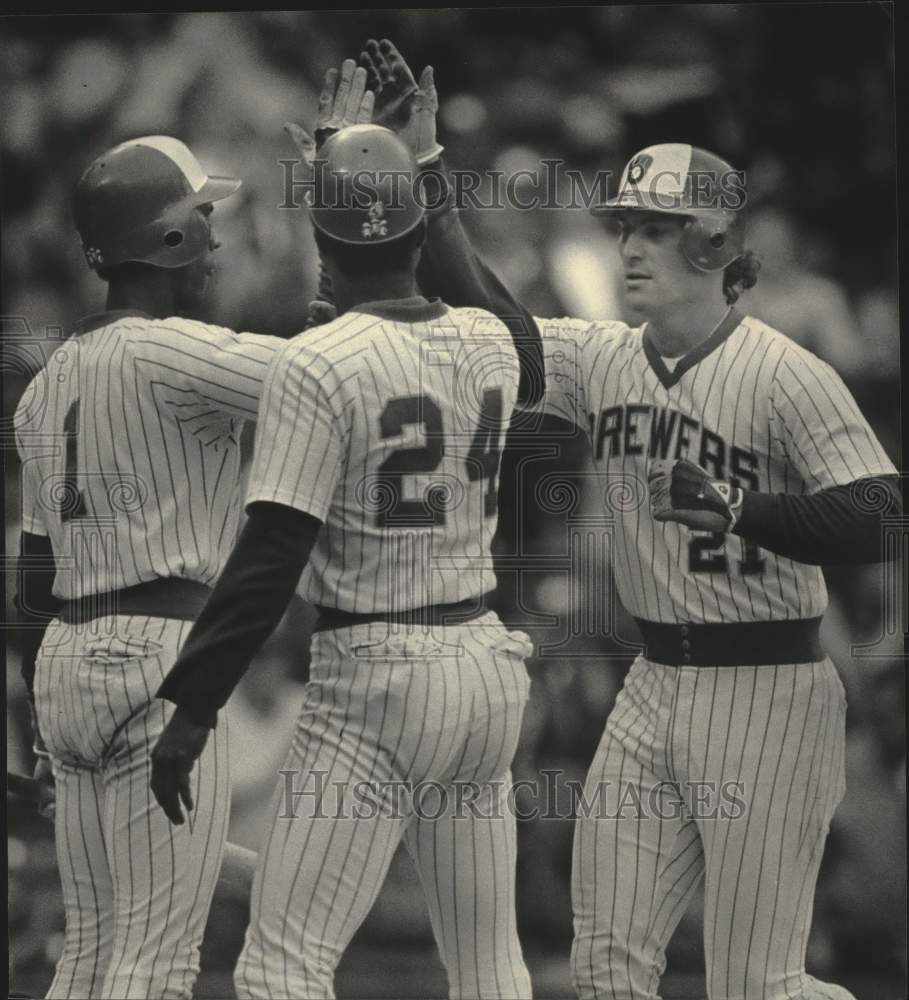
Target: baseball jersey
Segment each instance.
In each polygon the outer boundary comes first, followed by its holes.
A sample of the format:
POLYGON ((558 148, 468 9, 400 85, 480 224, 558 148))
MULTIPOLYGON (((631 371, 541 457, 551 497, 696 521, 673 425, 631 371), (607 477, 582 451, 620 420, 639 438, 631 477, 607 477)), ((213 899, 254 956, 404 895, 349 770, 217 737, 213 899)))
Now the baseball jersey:
POLYGON ((438 300, 416 298, 363 304, 330 323, 294 337, 273 361, 263 395, 247 502, 270 501, 301 510, 323 522, 298 591, 312 603, 355 612, 395 611, 465 600, 495 588, 490 545, 496 528, 499 465, 506 429, 515 404, 519 377, 518 359, 506 326, 485 310, 448 307, 438 300))
POLYGON ((670 369, 649 339, 645 326, 635 330, 624 323, 537 319, 546 354, 546 411, 585 428, 591 440, 594 464, 607 508, 614 514, 613 565, 620 599, 633 616, 657 622, 725 622, 812 618, 821 615, 828 601, 821 568, 773 554, 734 534, 698 533, 676 523, 655 523, 648 507, 647 473, 650 460, 690 458, 716 476, 753 491, 804 494, 869 476, 895 474, 895 469, 840 378, 829 365, 762 322, 731 308, 714 333, 670 369))
POLYGON ((235 541, 241 498, 238 488, 240 469, 239 433, 243 419, 254 419, 268 364, 285 340, 243 333, 182 318, 156 319, 133 311, 103 314, 87 320, 52 354, 44 368, 27 386, 15 413, 16 438, 22 464, 22 528, 28 533, 50 536, 56 564, 55 596, 70 600, 122 588, 159 577, 182 577, 209 584, 217 577, 235 541))

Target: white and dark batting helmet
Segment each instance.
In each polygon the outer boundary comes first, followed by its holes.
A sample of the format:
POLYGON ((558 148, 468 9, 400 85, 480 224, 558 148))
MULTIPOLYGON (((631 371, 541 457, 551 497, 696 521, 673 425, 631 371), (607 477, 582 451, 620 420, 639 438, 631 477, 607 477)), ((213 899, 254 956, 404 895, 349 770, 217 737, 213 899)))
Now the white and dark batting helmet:
POLYGON ((122 143, 99 156, 83 173, 76 186, 73 197, 73 212, 88 264, 93 268, 108 267, 127 262, 142 262, 163 268, 177 268, 187 265, 204 253, 210 241, 208 224, 197 210, 199 206, 228 197, 241 186, 241 180, 231 177, 208 175, 185 144, 170 136, 147 136, 122 143))
POLYGON ((661 212, 688 217, 681 239, 681 251, 694 268, 710 272, 722 270, 744 253, 744 220, 745 186, 743 173, 735 170, 728 162, 708 151, 687 144, 668 143, 648 147, 635 154, 624 168, 617 195, 591 209, 592 215, 601 216, 637 210, 661 212))
POLYGON ((311 220, 316 229, 338 242, 351 245, 377 245, 390 242, 407 234, 418 226, 426 214, 415 187, 419 182, 419 168, 413 154, 405 143, 389 129, 371 124, 358 124, 341 129, 326 140, 315 162, 314 196, 310 203, 311 220))

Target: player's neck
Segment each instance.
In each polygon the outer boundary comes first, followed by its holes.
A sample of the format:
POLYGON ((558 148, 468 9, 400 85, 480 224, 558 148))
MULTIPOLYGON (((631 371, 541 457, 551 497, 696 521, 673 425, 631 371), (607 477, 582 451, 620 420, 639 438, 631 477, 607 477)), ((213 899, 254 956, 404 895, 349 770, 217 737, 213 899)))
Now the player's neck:
POLYGON ((134 282, 128 281, 113 281, 109 284, 106 305, 107 311, 124 310, 137 310, 159 318, 175 315, 177 311, 174 304, 174 297, 172 289, 166 281, 157 282, 139 281, 134 282))
POLYGON ((339 315, 361 303, 379 301, 410 298, 419 294, 414 274, 410 272, 389 273, 378 275, 364 275, 350 278, 334 270, 332 277, 332 289, 336 307, 339 315))
POLYGON ((729 309, 728 305, 711 300, 709 304, 698 302, 685 306, 675 308, 670 315, 655 316, 647 319, 647 333, 659 353, 665 357, 679 357, 687 354, 712 335, 722 321, 729 309))

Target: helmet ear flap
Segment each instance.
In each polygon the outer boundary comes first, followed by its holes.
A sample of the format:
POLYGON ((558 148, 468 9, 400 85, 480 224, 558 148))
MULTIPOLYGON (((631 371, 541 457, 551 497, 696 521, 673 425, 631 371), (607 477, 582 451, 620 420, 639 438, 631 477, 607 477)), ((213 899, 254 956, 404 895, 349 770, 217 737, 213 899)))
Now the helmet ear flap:
POLYGON ((710 245, 715 249, 719 250, 724 247, 726 240, 725 232, 720 229, 714 229, 708 238, 710 245))
POLYGON ((156 244, 148 249, 147 261, 159 267, 172 268, 185 266, 202 255, 210 243, 210 225, 205 216, 197 210, 197 206, 184 203, 171 208, 152 229, 150 233, 156 244))
POLYGON ((698 270, 708 272, 721 271, 744 252, 741 224, 735 215, 724 211, 717 211, 689 218, 682 233, 681 248, 685 257, 692 266, 698 270))

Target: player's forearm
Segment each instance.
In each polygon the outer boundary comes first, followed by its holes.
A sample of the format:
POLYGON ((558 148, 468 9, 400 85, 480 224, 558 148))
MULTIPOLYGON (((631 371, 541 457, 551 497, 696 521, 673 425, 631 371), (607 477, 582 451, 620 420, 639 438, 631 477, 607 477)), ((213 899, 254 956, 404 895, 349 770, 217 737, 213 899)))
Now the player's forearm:
MULTIPOLYGON (((450 306, 483 308, 502 320, 510 331, 519 359, 521 372, 518 399, 525 406, 535 405, 542 397, 544 368, 542 338, 529 312, 521 306, 474 249, 461 222, 457 209, 452 207, 431 217, 427 235, 417 272, 418 283, 424 295, 437 296, 450 306)), ((434 167, 443 177, 444 169, 439 161, 434 167)), ((427 196, 427 202, 435 200, 427 196)))
POLYGON ((770 494, 744 490, 741 512, 732 532, 756 543, 761 548, 806 564, 827 565, 871 563, 884 559, 881 514, 898 515, 902 509, 898 480, 894 477, 877 477, 861 483, 832 487, 811 495, 770 494), (885 503, 862 501, 860 497, 879 498, 887 496, 891 498, 885 503))
POLYGON ((310 516, 279 504, 260 503, 251 505, 249 518, 211 596, 182 649, 177 661, 157 692, 157 696, 172 701, 183 709, 191 720, 214 727, 218 710, 224 706, 258 650, 278 625, 293 595, 321 524, 310 516))
POLYGON ((20 648, 22 659, 21 673, 27 689, 30 700, 34 697, 33 691, 36 659, 47 626, 60 610, 61 601, 52 594, 55 575, 54 557, 49 538, 23 531, 20 541, 20 552, 17 570, 17 592, 14 599, 19 621, 20 648))

